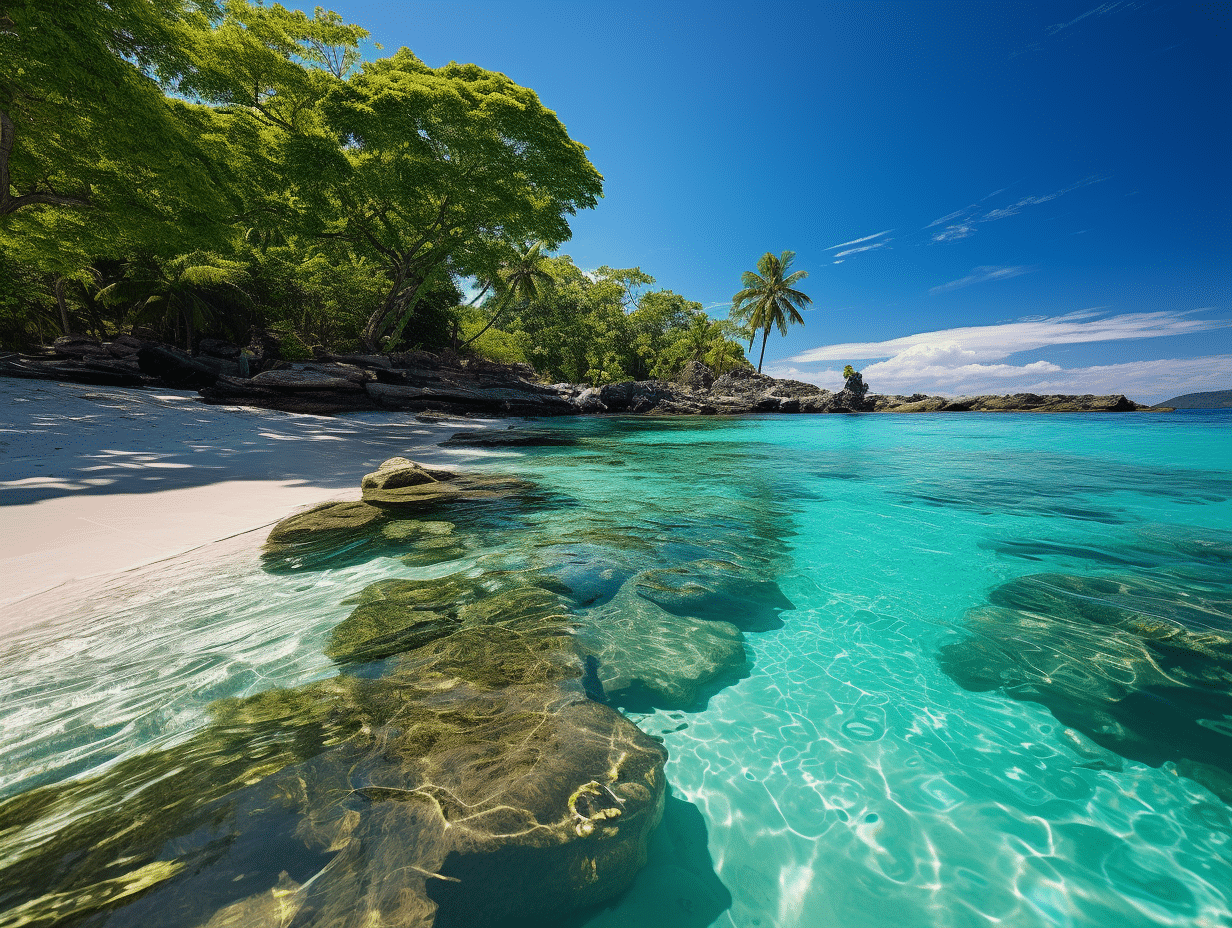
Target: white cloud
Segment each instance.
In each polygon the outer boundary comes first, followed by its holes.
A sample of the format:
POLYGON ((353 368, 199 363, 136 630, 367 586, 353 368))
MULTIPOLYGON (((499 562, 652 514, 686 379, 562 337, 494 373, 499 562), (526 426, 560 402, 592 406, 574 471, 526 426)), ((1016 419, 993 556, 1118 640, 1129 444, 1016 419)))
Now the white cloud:
POLYGON ((873 343, 849 343, 813 348, 767 370, 774 376, 788 376, 834 389, 841 388, 842 376, 829 368, 817 370, 808 366, 818 362, 874 361, 861 369, 868 384, 876 392, 911 394, 917 392, 956 395, 987 393, 1123 393, 1140 402, 1154 402, 1184 393, 1232 387, 1232 354, 1183 359, 1163 359, 1067 369, 1046 358, 1019 365, 1008 361, 1014 354, 1053 346, 1189 334, 1232 327, 1232 320, 1194 319, 1192 313, 1170 312, 1142 313, 1103 317, 1097 308, 1054 317, 1033 317, 1002 324, 941 330, 873 343))
POLYGON ((1123 3, 1119 2, 1104 3, 1081 14, 1072 20, 1066 23, 1056 24, 1047 27, 1046 34, 1050 36, 1054 35, 1093 15, 1105 15, 1124 5, 1123 3))
POLYGON ((974 233, 975 229, 974 225, 967 223, 962 223, 949 226, 940 232, 933 235, 932 240, 935 242, 941 242, 957 240, 967 237, 974 233))
MULTIPOLYGON (((1097 395, 1123 394, 1138 402, 1153 403, 1188 393, 1232 388, 1232 354, 1180 359, 1162 359, 1066 369, 1045 360, 1025 365, 967 363, 950 366, 935 361, 954 363, 950 357, 922 355, 912 358, 898 357, 862 368, 862 373, 872 392, 909 395, 915 392, 948 396, 1019 393, 1097 395)), ((840 390, 844 379, 838 371, 830 369, 814 371, 792 365, 768 366, 765 373, 814 383, 832 390, 840 390)))
POLYGON ((827 247, 825 250, 832 250, 845 247, 849 245, 859 244, 888 234, 891 230, 885 230, 885 231, 869 235, 836 245, 827 247))
POLYGON ((975 359, 982 362, 1001 360, 1019 352, 1038 349, 1052 345, 1089 343, 1114 340, 1150 338, 1207 331, 1230 327, 1232 321, 1224 320, 1195 319, 1192 312, 1162 312, 1129 314, 1099 318, 1101 309, 1088 309, 1059 316, 993 325, 956 328, 916 334, 879 342, 847 343, 815 347, 789 359, 792 363, 809 363, 828 360, 888 359, 917 345, 956 343, 966 350, 975 352, 975 359))
POLYGON ((973 207, 966 207, 935 220, 929 224, 926 228, 931 228, 954 220, 967 214, 975 208, 973 207))
POLYGON ((825 250, 846 249, 835 253, 833 264, 841 264, 847 256, 878 249, 887 246, 893 239, 886 239, 866 245, 860 243, 869 242, 887 235, 893 230, 884 231, 832 246, 828 246, 825 250), (853 245, 861 245, 861 247, 846 248, 853 245))
POLYGON ((882 247, 886 243, 882 242, 871 245, 867 245, 856 248, 847 249, 836 253, 834 257, 838 260, 849 255, 867 251, 882 247))
POLYGON ((930 294, 938 294, 952 291, 975 284, 990 281, 1007 279, 1030 272, 1031 268, 1026 266, 1007 266, 1003 267, 989 266, 981 266, 973 269, 970 274, 965 277, 930 289, 930 294))
MULTIPOLYGON (((978 225, 983 223, 1011 217, 1028 207, 1049 202, 1080 188, 1101 182, 1108 178, 1096 176, 1086 178, 1060 190, 1048 194, 1024 197, 1006 206, 980 213, 980 207, 973 205, 960 209, 929 223, 924 229, 930 229, 940 225, 949 224, 946 229, 933 235, 932 240, 936 242, 952 241, 968 237, 975 232, 978 225)), ((987 200, 1004 192, 1007 188, 1003 188, 984 198, 987 200)))

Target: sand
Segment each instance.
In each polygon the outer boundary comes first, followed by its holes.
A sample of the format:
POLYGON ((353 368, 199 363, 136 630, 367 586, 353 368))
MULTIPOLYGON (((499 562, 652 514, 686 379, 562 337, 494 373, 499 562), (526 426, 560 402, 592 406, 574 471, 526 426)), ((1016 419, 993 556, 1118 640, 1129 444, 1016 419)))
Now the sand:
POLYGON ((293 414, 247 407, 208 406, 194 392, 113 388, 0 378, 0 630, 21 626, 24 609, 40 593, 73 581, 128 570, 272 524, 301 508, 334 499, 358 499, 360 478, 394 455, 442 466, 472 464, 491 452, 437 447, 438 443, 463 428, 505 425, 501 420, 451 419, 423 424, 407 413, 358 413, 332 417, 293 414))

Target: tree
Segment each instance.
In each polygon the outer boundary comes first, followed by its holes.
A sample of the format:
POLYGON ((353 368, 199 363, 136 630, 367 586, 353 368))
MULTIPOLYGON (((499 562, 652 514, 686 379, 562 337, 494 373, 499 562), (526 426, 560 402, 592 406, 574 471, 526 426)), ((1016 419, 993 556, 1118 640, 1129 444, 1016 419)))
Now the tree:
POLYGON ((795 284, 809 276, 805 270, 787 273, 796 255, 793 251, 784 251, 780 257, 768 252, 758 261, 758 272, 745 271, 741 280, 744 289, 733 295, 731 315, 736 321, 747 325, 751 334, 750 347, 758 329, 763 332, 763 342, 757 370, 760 375, 768 335, 772 327, 777 327, 781 335, 786 335, 789 325, 805 323, 798 311, 812 304, 811 298, 795 288, 795 284))
POLYGON ((0 219, 30 209, 77 209, 142 198, 139 193, 156 190, 185 210, 216 203, 227 186, 184 117, 187 107, 164 96, 156 77, 184 71, 189 65, 183 41, 186 22, 201 15, 196 0, 112 0, 105 2, 48 3, 44 0, 9 0, 0 10, 0 183, 0 219))
POLYGON ((338 145, 338 156, 315 166, 321 235, 338 236, 383 262, 390 284, 385 300, 369 319, 362 338, 371 347, 413 307, 421 291, 439 270, 491 279, 514 243, 539 241, 552 250, 571 235, 565 216, 596 205, 603 179, 586 158, 586 147, 572 140, 554 113, 542 106, 536 94, 498 73, 455 63, 433 70, 404 48, 391 57, 365 64, 359 73, 333 87, 321 104, 326 123, 338 145))
POLYGON ((529 301, 538 297, 542 286, 550 287, 553 283, 553 278, 544 265, 547 256, 542 253, 542 242, 536 242, 516 254, 512 262, 496 276, 504 290, 497 308, 488 323, 459 347, 466 347, 486 332, 495 322, 513 299, 529 301))
POLYGON ((248 297, 239 284, 248 278, 244 268, 237 263, 209 254, 194 253, 180 256, 164 263, 151 259, 133 261, 122 279, 103 288, 97 296, 104 302, 127 302, 132 304, 138 318, 170 315, 184 323, 185 348, 193 352, 198 330, 208 321, 222 315, 222 306, 225 299, 247 301, 248 297))

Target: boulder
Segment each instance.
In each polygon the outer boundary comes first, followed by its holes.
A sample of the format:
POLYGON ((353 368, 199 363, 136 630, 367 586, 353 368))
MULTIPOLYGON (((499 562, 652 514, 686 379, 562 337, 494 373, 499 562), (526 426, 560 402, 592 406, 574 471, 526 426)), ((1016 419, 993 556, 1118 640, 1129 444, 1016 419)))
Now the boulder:
POLYGON ((263 567, 271 571, 295 570, 333 560, 343 549, 352 557, 380 538, 379 525, 387 517, 382 509, 362 502, 328 502, 282 520, 270 531, 263 549, 263 567))
POLYGON ((222 340, 209 338, 202 338, 197 344, 197 349, 199 353, 226 360, 237 360, 240 356, 242 350, 239 346, 222 340))
POLYGON ((547 624, 513 631, 496 625, 463 629, 396 658, 386 675, 375 679, 346 674, 291 690, 274 690, 213 706, 214 724, 183 743, 116 764, 101 775, 31 791, 0 806, 0 829, 15 840, 0 879, 0 894, 28 925, 108 920, 109 924, 285 925, 302 922, 350 928, 384 925, 499 927, 515 922, 550 924, 612 899, 628 888, 642 864, 665 803, 664 749, 617 712, 585 697, 580 682, 584 669, 568 633, 547 624))
POLYGON ((638 595, 673 614, 725 621, 745 630, 764 631, 782 627, 779 612, 795 608, 774 580, 763 577, 758 571, 735 562, 716 558, 704 558, 671 568, 658 568, 644 571, 635 578, 634 586, 638 595))
POLYGON ((1232 599, 1224 584, 1161 577, 1121 576, 1094 577, 1047 574, 1019 578, 997 587, 989 594, 989 605, 972 610, 967 619, 970 636, 940 648, 940 667, 964 688, 979 692, 1003 688, 1007 696, 1044 705, 1065 726, 1077 730, 1101 747, 1155 767, 1170 762, 1232 805, 1232 752, 1220 736, 1232 714, 1232 599))
POLYGON ((456 433, 441 444, 449 446, 477 447, 481 448, 496 447, 519 447, 570 446, 578 444, 574 436, 561 432, 542 430, 510 429, 481 429, 456 433))
POLYGON ((327 502, 283 520, 276 524, 269 534, 267 544, 293 544, 326 536, 333 538, 350 535, 358 531, 365 531, 383 518, 382 510, 361 502, 327 502))
POLYGON ((137 357, 141 372, 173 386, 198 388, 212 386, 221 374, 234 372, 224 372, 218 360, 194 358, 183 352, 163 345, 145 344, 138 350, 137 357))
POLYGON ((364 390, 363 382, 358 383, 346 376, 324 369, 303 367, 283 370, 268 370, 254 375, 250 380, 251 385, 279 391, 319 391, 340 392, 360 392, 364 390))
POLYGON ((457 475, 450 472, 425 468, 416 462, 400 457, 385 460, 376 471, 363 476, 361 484, 361 490, 391 490, 448 480, 457 475))
POLYGON ((709 367, 700 361, 693 360, 686 363, 676 381, 685 389, 693 391, 708 390, 714 382, 714 373, 709 367))
POLYGON ((609 603, 582 618, 576 636, 581 651, 595 660, 594 670, 607 702, 635 712, 653 709, 696 709, 703 705, 711 694, 747 675, 748 665, 742 632, 730 623, 671 614, 639 596, 630 583, 609 603))
POLYGON ((829 411, 833 412, 846 411, 850 412, 869 411, 875 411, 875 402, 867 398, 868 388, 859 372, 854 372, 846 379, 843 389, 834 396, 833 403, 829 411))
POLYGON ((590 414, 602 413, 609 410, 602 400, 602 392, 600 388, 589 387, 578 394, 573 400, 573 404, 579 412, 590 414))

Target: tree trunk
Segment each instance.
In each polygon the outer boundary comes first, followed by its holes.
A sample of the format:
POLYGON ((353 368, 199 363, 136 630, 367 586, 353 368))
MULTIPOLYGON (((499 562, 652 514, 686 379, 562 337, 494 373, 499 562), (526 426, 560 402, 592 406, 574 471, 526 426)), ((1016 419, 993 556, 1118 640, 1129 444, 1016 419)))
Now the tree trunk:
POLYGON ((757 372, 760 376, 762 369, 762 364, 764 360, 764 354, 769 332, 769 325, 763 330, 763 342, 757 372))
POLYGON ((405 285, 407 278, 405 270, 399 269, 389 291, 381 307, 370 317, 361 336, 365 348, 370 352, 379 351, 379 340, 391 320, 396 318, 409 306, 413 306, 428 279, 427 272, 421 277, 407 296, 408 289, 405 285))
POLYGON ((466 347, 482 335, 494 324, 506 307, 510 299, 512 291, 507 291, 503 300, 492 317, 484 327, 477 333, 461 345, 461 347, 466 347))
POLYGON ((61 322, 64 336, 73 334, 72 332, 64 293, 66 282, 63 278, 57 278, 54 287, 54 291, 61 317, 61 322))
POLYGON ((191 356, 193 353, 193 345, 195 338, 195 332, 192 320, 192 311, 190 307, 183 307, 181 310, 185 325, 186 343, 186 349, 191 356))

